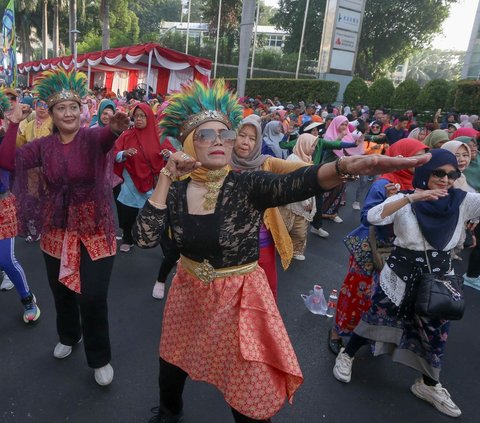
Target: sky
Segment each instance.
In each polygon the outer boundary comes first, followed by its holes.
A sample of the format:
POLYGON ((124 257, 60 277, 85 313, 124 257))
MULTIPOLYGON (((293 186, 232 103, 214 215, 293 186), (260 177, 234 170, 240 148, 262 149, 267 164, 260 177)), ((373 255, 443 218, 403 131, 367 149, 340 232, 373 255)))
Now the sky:
MULTIPOLYGON (((458 0, 460 1, 451 7, 450 16, 444 21, 442 33, 435 37, 432 43, 432 47, 447 50, 453 49, 463 51, 467 50, 471 32, 479 0, 458 0)), ((278 6, 278 0, 265 0, 265 3, 270 6, 278 6)))

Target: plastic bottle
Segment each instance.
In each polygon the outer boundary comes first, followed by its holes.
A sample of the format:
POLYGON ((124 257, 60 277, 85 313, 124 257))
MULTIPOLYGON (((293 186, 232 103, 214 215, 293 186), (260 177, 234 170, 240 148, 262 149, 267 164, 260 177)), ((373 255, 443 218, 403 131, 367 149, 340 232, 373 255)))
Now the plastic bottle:
POLYGON ((330 294, 328 300, 328 308, 326 314, 326 316, 330 318, 334 316, 336 311, 338 298, 338 294, 336 289, 333 289, 330 294))

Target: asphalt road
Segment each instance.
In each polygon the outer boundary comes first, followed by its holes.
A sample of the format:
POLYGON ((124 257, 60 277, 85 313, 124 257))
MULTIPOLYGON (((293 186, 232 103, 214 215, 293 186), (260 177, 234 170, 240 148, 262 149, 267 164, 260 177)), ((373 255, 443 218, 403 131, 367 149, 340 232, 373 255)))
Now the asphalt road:
MULTIPOLYGON (((132 423, 149 421, 151 407, 157 405, 158 344, 164 302, 152 299, 151 292, 161 258, 161 249, 145 250, 135 249, 127 254, 121 253, 117 256, 111 281, 109 299, 111 339, 115 377, 111 386, 101 387, 95 383, 92 370, 87 367, 82 344, 75 349, 71 356, 63 360, 54 359, 52 353, 57 340, 53 300, 47 284, 43 260, 37 244, 31 245, 18 238, 16 245, 17 256, 23 265, 42 312, 40 320, 33 326, 25 325, 21 317, 21 305, 14 290, 0 293, 0 423, 7 423, 102 423, 132 423)), ((308 292, 316 282, 322 285, 328 293, 334 287, 339 288, 345 275, 347 263, 347 252, 342 243, 342 237, 357 225, 359 213, 348 205, 339 211, 345 223, 326 222, 325 227, 331 234, 329 239, 322 239, 310 234, 305 262, 294 262, 287 272, 279 271, 279 306, 304 374, 305 382, 296 394, 293 405, 287 405, 273 419, 273 423, 385 423, 409 422, 438 423, 453 421, 410 393, 409 388, 417 376, 415 371, 392 362, 387 356, 373 357, 366 346, 354 361, 352 382, 347 385, 337 382, 332 375, 334 356, 327 348, 326 340, 331 321, 324 317, 311 314, 304 306, 300 294, 308 292)), ((480 390, 480 349, 478 325, 480 318, 480 292, 467 287, 467 308, 464 319, 452 324, 441 380, 463 412, 457 422, 478 422, 480 390)), ((216 389, 204 383, 188 381, 184 395, 185 423, 221 423, 234 422, 229 409, 216 389)), ((352 190, 351 186, 347 196, 351 205, 352 190)))

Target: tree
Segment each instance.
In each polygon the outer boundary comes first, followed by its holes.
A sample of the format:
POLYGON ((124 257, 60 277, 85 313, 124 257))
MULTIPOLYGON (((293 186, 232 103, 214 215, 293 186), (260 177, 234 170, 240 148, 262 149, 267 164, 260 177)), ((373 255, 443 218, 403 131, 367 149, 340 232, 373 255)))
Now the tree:
MULTIPOLYGON (((180 21, 181 13, 181 2, 178 0, 144 0, 142 1, 130 1, 129 6, 130 10, 135 13, 139 20, 140 34, 141 39, 159 37, 159 26, 162 21, 180 21)), ((195 2, 192 2, 192 8, 195 7, 195 2)))
POLYGON ((415 81, 411 79, 407 79, 399 84, 396 88, 393 99, 393 107, 399 109, 406 109, 413 108, 416 103, 417 98, 420 92, 420 88, 419 84, 415 81))
MULTIPOLYGON (((440 30, 441 25, 448 15, 450 6, 459 0, 367 0, 366 5, 356 64, 355 73, 364 79, 370 80, 374 77, 382 75, 395 64, 405 59, 414 49, 418 49, 427 45, 435 34, 440 30)), ((298 51, 305 8, 306 0, 281 0, 278 11, 275 15, 273 21, 277 26, 288 31, 290 36, 285 45, 286 51, 298 51)), ((305 35, 304 51, 309 59, 318 59, 325 9, 325 0, 312 0, 310 4, 310 9, 307 19, 307 31, 305 35)))
POLYGON ((368 95, 368 87, 364 80, 358 77, 354 77, 347 86, 344 93, 343 100, 344 103, 350 106, 353 106, 359 103, 363 104, 366 100, 368 95))
POLYGON ((373 109, 378 108, 389 108, 392 103, 392 98, 395 89, 393 84, 391 80, 387 78, 379 78, 370 86, 367 97, 367 103, 369 107, 373 109))
POLYGON ((417 108, 421 110, 427 110, 432 111, 436 110, 440 108, 444 108, 451 88, 447 81, 438 79, 439 80, 435 80, 429 81, 421 91, 417 99, 417 108))
POLYGON ((110 48, 110 0, 101 0, 100 5, 100 17, 102 20, 102 50, 106 50, 110 48))

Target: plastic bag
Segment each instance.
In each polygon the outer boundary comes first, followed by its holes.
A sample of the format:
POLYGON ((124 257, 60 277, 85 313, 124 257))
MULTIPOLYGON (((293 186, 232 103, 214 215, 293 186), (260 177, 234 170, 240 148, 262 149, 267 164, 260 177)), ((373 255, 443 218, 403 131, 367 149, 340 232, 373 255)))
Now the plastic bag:
POLYGON ((319 285, 314 285, 314 289, 310 291, 309 295, 301 294, 301 296, 308 310, 314 314, 321 315, 325 315, 327 311, 327 302, 324 295, 323 288, 319 285))

